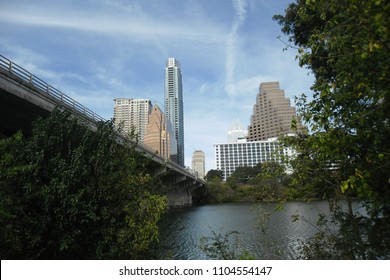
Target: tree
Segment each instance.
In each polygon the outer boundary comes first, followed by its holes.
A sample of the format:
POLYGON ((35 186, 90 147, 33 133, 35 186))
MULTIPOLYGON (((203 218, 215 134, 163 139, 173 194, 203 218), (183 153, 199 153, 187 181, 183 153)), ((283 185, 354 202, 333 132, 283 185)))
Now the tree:
POLYGON ((26 139, 20 132, 9 138, 0 140, 0 252, 2 259, 125 259, 147 258, 153 245, 158 239, 157 223, 167 204, 166 198, 159 193, 160 183, 145 172, 147 160, 135 150, 135 144, 127 143, 119 144, 112 122, 100 123, 94 132, 68 113, 56 110, 47 118, 34 121, 31 137, 26 139))
POLYGON ((352 258, 390 258, 390 238, 388 234, 390 222, 390 141, 390 102, 389 86, 390 48, 389 32, 390 20, 390 2, 383 0, 298 0, 287 8, 285 15, 279 15, 274 17, 282 27, 282 31, 289 36, 289 40, 298 50, 299 65, 309 68, 316 79, 312 87, 313 98, 309 99, 304 94, 296 101, 300 116, 310 128, 310 135, 300 135, 296 138, 290 138, 285 141, 296 149, 297 155, 290 163, 294 170, 293 184, 306 184, 313 191, 318 191, 322 188, 323 195, 330 198, 343 194, 347 199, 351 196, 357 196, 364 201, 368 212, 368 217, 358 217, 353 213, 350 202, 347 214, 337 208, 334 212, 340 224, 340 239, 332 244, 343 241, 343 246, 335 246, 339 253, 334 255, 352 258))
POLYGON ((261 170, 261 164, 256 167, 244 166, 240 166, 236 168, 236 169, 228 179, 227 177, 227 183, 231 186, 233 187, 238 185, 239 184, 245 184, 251 179, 257 176, 261 170))
POLYGON ((206 175, 206 180, 208 181, 213 179, 214 178, 219 178, 221 181, 223 177, 223 172, 220 170, 219 170, 212 169, 208 171, 206 175))

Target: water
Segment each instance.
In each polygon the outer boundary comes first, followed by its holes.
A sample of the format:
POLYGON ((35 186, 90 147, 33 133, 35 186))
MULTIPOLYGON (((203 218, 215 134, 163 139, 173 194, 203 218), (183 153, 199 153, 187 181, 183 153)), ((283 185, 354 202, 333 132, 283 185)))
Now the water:
POLYGON ((207 259, 206 255, 200 248, 202 237, 213 237, 213 231, 217 234, 221 233, 223 235, 232 231, 238 231, 238 252, 247 251, 258 259, 294 259, 298 257, 299 240, 313 235, 317 230, 315 226, 319 213, 330 214, 329 207, 327 201, 317 201, 312 203, 298 202, 289 202, 284 205, 284 209, 280 211, 275 211, 275 203, 262 203, 258 204, 242 203, 232 203, 198 206, 182 209, 173 209, 162 219, 160 239, 164 258, 183 259, 207 259), (293 222, 291 216, 300 214, 300 219, 293 222))

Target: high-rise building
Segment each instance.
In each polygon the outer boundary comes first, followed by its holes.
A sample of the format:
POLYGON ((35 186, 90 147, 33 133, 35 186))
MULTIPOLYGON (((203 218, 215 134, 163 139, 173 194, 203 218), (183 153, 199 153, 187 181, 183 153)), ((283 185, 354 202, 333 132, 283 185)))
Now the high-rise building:
POLYGON ((247 136, 247 132, 239 120, 234 120, 231 128, 228 132, 228 143, 234 143, 241 139, 243 139, 247 136))
POLYGON ((259 163, 265 163, 263 162, 273 161, 281 163, 281 155, 288 155, 292 153, 287 149, 280 149, 277 138, 273 138, 261 141, 243 142, 214 144, 215 156, 215 162, 217 170, 221 170, 223 173, 223 180, 225 180, 233 174, 237 167, 242 166, 254 167, 259 163))
POLYGON ((181 67, 179 61, 174 58, 169 58, 166 64, 165 73, 165 83, 164 87, 165 97, 165 114, 172 124, 174 129, 177 142, 177 152, 178 154, 177 163, 185 167, 184 154, 184 128, 183 105, 182 78, 181 67))
POLYGON ((145 133, 149 120, 149 115, 151 111, 152 107, 151 101, 149 99, 115 98, 114 101, 114 123, 116 127, 121 128, 124 133, 128 134, 134 132, 137 136, 140 143, 143 143, 145 133))
POLYGON ((199 177, 204 178, 205 174, 205 153, 201 150, 197 150, 193 152, 192 159, 192 164, 191 168, 195 171, 197 172, 199 177))
MULTIPOLYGON (((260 83, 259 92, 257 95, 256 103, 253 108, 253 113, 250 120, 250 124, 248 128, 248 141, 256 141, 265 140, 270 138, 277 137, 282 134, 287 134, 293 132, 291 128, 292 120, 297 118, 295 108, 291 106, 289 98, 286 98, 284 94, 284 90, 279 88, 279 82, 266 82, 264 83, 260 83)), ((298 130, 302 130, 302 126, 297 119, 297 126, 298 130)))
POLYGON ((155 104, 149 118, 149 123, 146 129, 144 140, 144 145, 154 152, 155 152, 165 160, 172 160, 177 162, 177 144, 175 136, 172 125, 160 108, 155 104))

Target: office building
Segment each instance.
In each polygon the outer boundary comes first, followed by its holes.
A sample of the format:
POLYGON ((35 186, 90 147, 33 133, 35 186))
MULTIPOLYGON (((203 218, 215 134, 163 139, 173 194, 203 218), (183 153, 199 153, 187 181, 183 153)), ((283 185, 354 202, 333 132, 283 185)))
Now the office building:
POLYGON ((151 101, 148 99, 117 98, 116 98, 114 101, 114 123, 116 127, 121 129, 125 134, 130 134, 134 132, 138 138, 139 143, 143 143, 145 133, 149 120, 149 115, 151 111, 152 107, 151 101))
POLYGON ((244 128, 240 121, 236 119, 236 120, 233 121, 233 124, 231 128, 228 132, 228 143, 234 143, 241 139, 245 139, 247 135, 247 131, 244 128))
POLYGON ((149 123, 147 126, 144 139, 144 144, 147 148, 161 157, 165 160, 171 160, 177 163, 177 144, 174 132, 172 125, 160 108, 156 105, 154 105, 151 113, 149 119, 149 123))
MULTIPOLYGON (((258 95, 257 93, 256 103, 253 108, 253 113, 250 120, 250 124, 248 128, 248 132, 247 141, 257 141, 264 140, 286 134, 293 133, 291 128, 292 120, 297 118, 295 108, 291 106, 289 98, 285 98, 284 90, 279 88, 279 82, 266 82, 260 84, 258 95)), ((297 125, 298 130, 302 130, 302 126, 298 120, 297 125)))
POLYGON ((197 175, 201 178, 204 178, 205 176, 205 153, 201 150, 197 150, 193 152, 192 159, 192 164, 191 168, 199 174, 197 175))
POLYGON ((184 127, 183 104, 182 79, 181 66, 178 60, 174 58, 169 58, 166 64, 165 73, 165 82, 164 86, 165 98, 165 114, 170 122, 172 123, 175 132, 175 136, 177 141, 177 151, 178 157, 177 161, 181 166, 185 166, 184 153, 184 127))
POLYGON ((214 144, 216 169, 223 171, 223 180, 225 180, 233 174, 237 167, 242 166, 246 166, 253 167, 260 163, 271 161, 281 162, 281 158, 280 155, 287 155, 291 153, 286 149, 280 149, 277 138, 272 138, 267 140, 246 142, 245 141, 241 141, 234 143, 230 143, 214 144))

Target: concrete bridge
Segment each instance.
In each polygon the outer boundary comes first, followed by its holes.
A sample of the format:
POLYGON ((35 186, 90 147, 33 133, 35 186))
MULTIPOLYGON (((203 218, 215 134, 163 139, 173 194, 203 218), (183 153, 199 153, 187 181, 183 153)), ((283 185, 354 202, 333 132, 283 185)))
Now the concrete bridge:
MULTIPOLYGON (((23 131, 25 135, 31 134, 31 124, 33 120, 39 116, 48 116, 55 108, 59 106, 72 112, 74 116, 81 119, 91 126, 92 130, 101 121, 105 121, 105 119, 29 72, 20 66, 0 55, 0 135, 10 135, 19 130, 23 131)), ((195 172, 179 165, 174 162, 165 160, 157 155, 147 147, 143 145, 138 145, 137 148, 144 156, 151 159, 148 168, 148 172, 153 176, 159 176, 161 180, 168 190, 168 199, 170 207, 176 207, 192 205, 192 193, 197 189, 205 185, 205 181, 197 176, 195 172)), ((126 136, 118 134, 119 141, 124 140, 126 136)))

